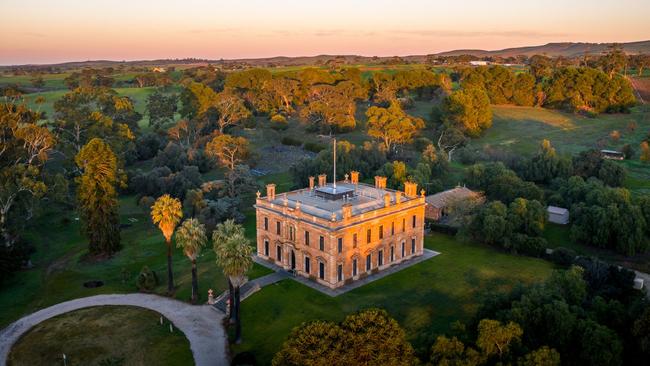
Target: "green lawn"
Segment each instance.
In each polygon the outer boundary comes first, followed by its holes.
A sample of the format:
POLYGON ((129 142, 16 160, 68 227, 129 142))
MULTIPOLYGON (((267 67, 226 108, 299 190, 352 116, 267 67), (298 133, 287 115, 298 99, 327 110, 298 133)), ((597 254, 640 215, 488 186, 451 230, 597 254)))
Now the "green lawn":
POLYGON ((140 308, 124 306, 102 306, 73 311, 42 322, 23 335, 13 348, 8 358, 8 366, 29 365, 36 366, 63 365, 62 356, 65 352, 68 366, 85 365, 96 365, 105 360, 123 361, 119 365, 190 365, 194 362, 189 343, 183 333, 177 329, 170 333, 167 320, 162 326, 159 322, 160 315, 156 312, 140 308))
POLYGON ((406 330, 409 339, 420 354, 425 354, 437 335, 449 331, 450 323, 458 320, 466 321, 473 315, 486 292, 493 290, 507 290, 517 283, 529 283, 546 279, 553 267, 549 262, 539 259, 509 255, 483 245, 461 243, 452 237, 440 234, 434 234, 426 238, 425 246, 442 253, 436 257, 335 298, 330 297, 292 280, 285 280, 263 289, 246 300, 242 305, 243 337, 244 343, 234 346, 234 352, 252 351, 262 364, 268 363, 293 328, 306 321, 318 319, 341 321, 346 314, 368 307, 382 307, 395 317, 406 330))
MULTIPOLYGON (((6 283, 0 293, 0 329, 21 316, 54 304, 71 299, 105 293, 125 293, 137 291, 134 279, 145 264, 157 273, 160 283, 155 292, 163 294, 166 290, 166 251, 163 237, 159 230, 152 225, 147 213, 137 206, 134 197, 123 197, 120 201, 120 214, 122 224, 129 224, 129 217, 138 221, 121 230, 123 249, 112 258, 104 261, 88 263, 82 259, 87 252, 87 242, 80 234, 75 212, 63 212, 59 209, 48 212, 25 234, 26 239, 35 246, 36 251, 32 257, 35 268, 19 272, 6 283), (90 289, 83 287, 83 283, 90 280, 102 280, 106 284, 100 288, 90 289)), ((227 283, 221 271, 217 266, 211 244, 209 243, 198 260, 199 286, 201 298, 205 301, 207 297, 207 289, 212 288, 218 293, 227 288, 227 283)), ((182 300, 189 300, 191 289, 190 261, 183 255, 182 250, 174 248, 173 259, 175 282, 177 289, 175 297, 182 300)), ((271 272, 267 269, 256 264, 248 275, 251 279, 271 272)))

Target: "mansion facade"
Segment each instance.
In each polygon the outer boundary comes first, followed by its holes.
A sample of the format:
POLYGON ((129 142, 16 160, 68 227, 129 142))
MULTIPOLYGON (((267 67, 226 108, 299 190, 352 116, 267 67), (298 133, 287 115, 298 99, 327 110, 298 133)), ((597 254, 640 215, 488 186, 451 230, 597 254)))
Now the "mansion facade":
POLYGON ((417 193, 417 184, 406 182, 404 192, 386 189, 386 177, 375 177, 375 186, 359 182, 359 172, 351 172, 344 181, 327 183, 325 174, 319 175, 317 186, 314 177, 309 177, 309 187, 276 195, 274 184, 267 184, 265 198, 259 193, 255 204, 257 225, 257 255, 299 275, 309 278, 330 288, 337 288, 374 272, 382 270, 409 258, 423 254, 425 201, 424 192, 417 193))

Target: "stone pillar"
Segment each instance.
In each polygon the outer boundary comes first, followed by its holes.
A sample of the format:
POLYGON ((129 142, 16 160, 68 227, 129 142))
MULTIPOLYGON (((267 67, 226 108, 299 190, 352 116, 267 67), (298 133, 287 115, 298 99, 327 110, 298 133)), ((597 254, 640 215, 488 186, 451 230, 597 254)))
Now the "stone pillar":
POLYGON ((357 185, 359 181, 359 172, 357 171, 351 171, 350 174, 351 183, 357 185))
POLYGON ((320 174, 318 177, 318 186, 320 187, 324 187, 326 184, 327 177, 326 174, 320 174))
POLYGON ((391 201, 391 197, 389 193, 385 193, 384 196, 384 203, 385 207, 390 207, 391 201))
POLYGON ((352 205, 349 203, 347 203, 342 205, 342 216, 344 220, 352 217, 352 205))
POLYGON ((395 204, 400 204, 401 202, 402 192, 400 191, 396 191, 395 194, 395 204))
POLYGON ((411 182, 406 182, 404 183, 405 187, 405 195, 410 198, 414 198, 417 197, 417 183, 411 182))
POLYGON ((375 188, 381 189, 385 189, 386 187, 387 178, 382 176, 375 176, 375 188))
POLYGON ((267 198, 269 201, 273 201, 275 198, 275 191, 276 185, 274 184, 267 184, 266 186, 267 194, 267 198))
POLYGON ((315 178, 314 176, 310 176, 309 179, 309 189, 312 190, 314 189, 315 182, 315 178))

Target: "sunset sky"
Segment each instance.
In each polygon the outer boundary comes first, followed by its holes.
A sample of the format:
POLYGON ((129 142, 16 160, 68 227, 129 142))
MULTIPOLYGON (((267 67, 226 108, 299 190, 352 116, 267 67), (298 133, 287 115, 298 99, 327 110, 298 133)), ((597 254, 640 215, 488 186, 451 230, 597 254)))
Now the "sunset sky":
POLYGON ((650 0, 550 0, 538 1, 460 0, 456 1, 366 0, 293 1, 285 0, 250 1, 186 0, 182 1, 116 0, 0 0, 0 64, 46 63, 95 59, 125 60, 192 57, 209 59, 330 54, 391 55, 424 54, 463 48, 497 49, 566 41, 597 42, 624 42, 650 39, 650 0))

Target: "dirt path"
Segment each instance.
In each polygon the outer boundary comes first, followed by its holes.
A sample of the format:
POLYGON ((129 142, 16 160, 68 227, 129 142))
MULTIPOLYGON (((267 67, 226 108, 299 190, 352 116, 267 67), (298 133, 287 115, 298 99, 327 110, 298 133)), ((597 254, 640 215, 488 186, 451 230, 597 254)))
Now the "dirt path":
POLYGON ((189 341, 196 365, 203 366, 225 366, 229 364, 227 354, 227 339, 225 331, 222 325, 223 314, 214 310, 210 305, 195 306, 179 301, 155 295, 143 294, 131 294, 115 295, 100 295, 72 300, 51 306, 21 318, 0 331, 0 365, 5 365, 10 351, 13 345, 21 336, 38 323, 56 316, 72 311, 83 308, 106 305, 120 305, 141 307, 158 312, 168 319, 179 329, 183 332, 189 341))

